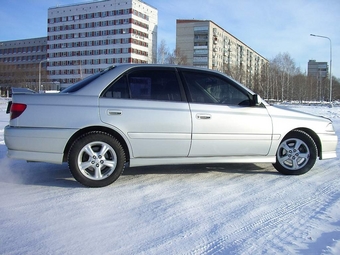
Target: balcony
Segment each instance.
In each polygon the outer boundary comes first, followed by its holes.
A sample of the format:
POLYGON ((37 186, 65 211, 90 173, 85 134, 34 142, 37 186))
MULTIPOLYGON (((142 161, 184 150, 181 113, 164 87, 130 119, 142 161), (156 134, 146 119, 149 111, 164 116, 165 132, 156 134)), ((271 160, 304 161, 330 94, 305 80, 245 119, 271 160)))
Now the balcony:
POLYGON ((198 46, 194 46, 194 50, 204 49, 208 49, 208 46, 206 45, 200 45, 198 46))

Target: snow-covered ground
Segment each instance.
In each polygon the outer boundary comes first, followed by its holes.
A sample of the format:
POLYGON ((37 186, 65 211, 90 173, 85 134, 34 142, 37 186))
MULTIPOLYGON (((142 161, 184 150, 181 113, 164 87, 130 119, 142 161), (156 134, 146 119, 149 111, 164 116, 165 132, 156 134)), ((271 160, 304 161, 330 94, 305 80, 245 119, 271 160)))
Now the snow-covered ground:
MULTIPOLYGON (((284 176, 275 171, 270 164, 222 164, 179 166, 146 167, 126 169, 123 175, 113 184, 107 187, 98 189, 85 188, 73 180, 66 164, 58 165, 42 163, 27 163, 23 161, 7 159, 2 129, 7 125, 9 116, 5 114, 6 101, 1 99, 0 107, 0 254, 309 254, 340 254, 340 166, 339 158, 317 162, 311 171, 301 176, 284 176)), ((294 105, 288 107, 332 118, 338 135, 340 138, 340 107, 312 106, 294 105)), ((336 153, 340 155, 339 144, 336 153)))

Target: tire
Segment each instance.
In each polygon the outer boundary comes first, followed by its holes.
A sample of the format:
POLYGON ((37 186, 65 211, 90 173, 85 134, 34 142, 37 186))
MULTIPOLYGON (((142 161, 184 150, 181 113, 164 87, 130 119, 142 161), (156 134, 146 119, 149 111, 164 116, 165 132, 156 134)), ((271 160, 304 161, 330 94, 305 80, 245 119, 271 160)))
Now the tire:
POLYGON ((280 144, 277 151, 276 157, 276 161, 273 165, 277 171, 283 174, 288 175, 299 175, 303 174, 307 172, 314 166, 317 156, 317 147, 313 139, 306 132, 299 130, 294 130, 286 135, 280 144))
POLYGON ((74 178, 79 182, 85 186, 92 187, 103 187, 112 184, 123 172, 126 160, 124 149, 116 138, 107 133, 101 132, 89 132, 78 138, 73 144, 68 154, 68 162, 69 168, 74 178))

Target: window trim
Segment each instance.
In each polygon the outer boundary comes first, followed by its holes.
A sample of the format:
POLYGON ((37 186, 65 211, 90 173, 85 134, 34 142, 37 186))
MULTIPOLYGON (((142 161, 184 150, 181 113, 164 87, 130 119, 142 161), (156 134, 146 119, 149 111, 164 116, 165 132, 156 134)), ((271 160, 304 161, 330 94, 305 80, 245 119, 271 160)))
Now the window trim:
POLYGON ((238 83, 232 79, 222 74, 215 72, 211 70, 198 70, 194 69, 178 68, 181 79, 184 86, 185 92, 187 96, 188 100, 189 103, 196 104, 216 105, 227 106, 249 107, 254 105, 253 98, 253 93, 252 93, 245 87, 242 84, 238 83), (192 98, 191 97, 191 93, 188 85, 184 75, 185 71, 186 72, 201 74, 206 74, 209 76, 217 77, 218 78, 225 81, 248 97, 250 104, 248 105, 226 104, 211 103, 199 102, 193 102, 192 98))
POLYGON ((131 89, 128 83, 129 97, 130 98, 111 98, 109 99, 128 100, 133 100, 154 101, 162 101, 174 103, 188 102, 187 99, 185 90, 182 83, 182 79, 181 79, 177 69, 176 67, 151 67, 139 66, 141 67, 136 66, 128 70, 122 74, 109 84, 103 91, 100 95, 100 98, 106 98, 105 95, 112 85, 124 76, 126 76, 127 80, 128 80, 130 74, 139 71, 160 71, 158 70, 170 71, 174 72, 177 80, 178 82, 180 93, 181 99, 177 101, 167 100, 145 99, 131 98, 131 89))

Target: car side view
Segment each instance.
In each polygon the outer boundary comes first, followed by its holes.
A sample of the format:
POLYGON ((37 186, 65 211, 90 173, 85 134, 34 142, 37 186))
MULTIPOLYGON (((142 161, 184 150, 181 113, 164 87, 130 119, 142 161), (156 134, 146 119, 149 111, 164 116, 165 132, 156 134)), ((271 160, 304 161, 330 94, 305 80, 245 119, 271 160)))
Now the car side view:
POLYGON ((132 167, 151 165, 180 164, 270 162, 282 174, 295 175, 304 174, 312 168, 317 159, 327 159, 336 157, 337 138, 331 120, 326 118, 283 109, 269 105, 256 94, 224 74, 210 70, 182 66, 125 64, 110 67, 79 82, 56 94, 13 94, 10 110, 10 124, 6 126, 4 135, 9 157, 31 161, 58 163, 68 162, 70 170, 75 179, 87 187, 102 187, 113 183, 121 174, 126 166, 132 167))

